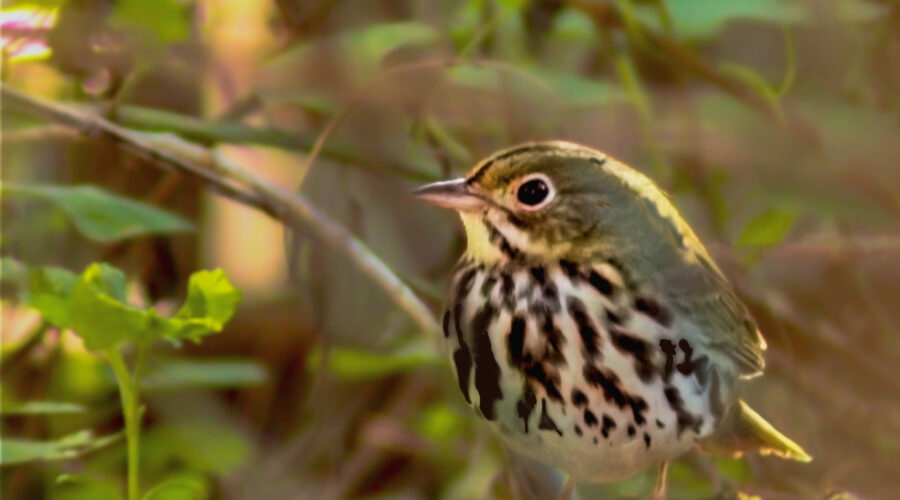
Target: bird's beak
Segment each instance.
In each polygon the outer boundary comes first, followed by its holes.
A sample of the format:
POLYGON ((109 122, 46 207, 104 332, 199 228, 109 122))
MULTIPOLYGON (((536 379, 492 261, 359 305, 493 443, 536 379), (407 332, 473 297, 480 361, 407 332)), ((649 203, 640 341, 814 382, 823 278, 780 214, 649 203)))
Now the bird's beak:
POLYGON ((484 206, 484 202, 482 198, 473 192, 467 184, 465 178, 436 182, 424 185, 413 191, 413 195, 424 202, 445 208, 448 208, 460 211, 471 211, 476 210, 484 206))

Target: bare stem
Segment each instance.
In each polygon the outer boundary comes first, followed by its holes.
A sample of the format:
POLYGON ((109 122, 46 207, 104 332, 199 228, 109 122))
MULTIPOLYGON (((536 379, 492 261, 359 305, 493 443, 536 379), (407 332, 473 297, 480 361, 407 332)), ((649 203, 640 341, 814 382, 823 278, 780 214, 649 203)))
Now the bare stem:
POLYGON ((292 227, 301 224, 323 242, 348 256, 359 269, 381 287, 396 304, 422 329, 435 336, 439 335, 440 328, 432 312, 395 273, 361 241, 345 228, 322 212, 303 197, 252 173, 230 158, 213 149, 204 148, 172 134, 152 134, 133 131, 96 115, 73 107, 32 96, 2 85, 0 89, 4 104, 8 109, 70 127, 89 135, 103 135, 150 159, 157 166, 175 169, 197 177, 220 194, 240 203, 255 208, 292 227))

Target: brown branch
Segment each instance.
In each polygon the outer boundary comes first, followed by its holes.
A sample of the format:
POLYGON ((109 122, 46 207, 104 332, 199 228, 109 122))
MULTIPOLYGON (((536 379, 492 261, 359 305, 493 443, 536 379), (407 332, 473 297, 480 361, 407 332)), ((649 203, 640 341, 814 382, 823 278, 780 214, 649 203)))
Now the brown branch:
POLYGON ((383 289, 396 304, 421 328, 430 334, 438 335, 440 328, 434 316, 428 308, 394 272, 360 240, 301 196, 276 185, 246 169, 219 151, 202 147, 171 134, 137 132, 120 126, 99 116, 44 99, 28 95, 0 83, 0 94, 6 109, 70 127, 90 136, 101 135, 125 146, 159 166, 178 170, 196 177, 221 194, 239 203, 258 209, 288 226, 294 227, 299 224, 308 229, 324 243, 346 254, 357 267, 383 289))

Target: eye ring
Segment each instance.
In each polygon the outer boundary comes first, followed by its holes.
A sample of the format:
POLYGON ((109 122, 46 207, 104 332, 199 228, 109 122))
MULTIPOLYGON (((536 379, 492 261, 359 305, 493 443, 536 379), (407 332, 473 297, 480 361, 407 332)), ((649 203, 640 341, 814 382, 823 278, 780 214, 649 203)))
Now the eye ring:
POLYGON ((555 197, 556 191, 550 179, 545 174, 532 174, 523 178, 518 184, 515 190, 517 205, 524 210, 538 210, 543 208, 549 204, 555 197))

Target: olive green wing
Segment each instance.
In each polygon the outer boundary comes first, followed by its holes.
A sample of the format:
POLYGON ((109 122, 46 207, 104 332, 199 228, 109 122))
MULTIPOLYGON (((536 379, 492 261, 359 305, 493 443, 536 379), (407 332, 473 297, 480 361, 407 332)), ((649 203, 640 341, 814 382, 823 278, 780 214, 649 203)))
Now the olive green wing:
POLYGON ((678 309, 680 314, 696 326, 695 334, 699 336, 698 341, 709 349, 717 352, 734 362, 742 379, 760 375, 765 367, 763 352, 766 348, 766 343, 750 313, 734 292, 728 283, 715 267, 701 263, 688 266, 680 272, 669 274, 668 279, 669 300, 678 309))

